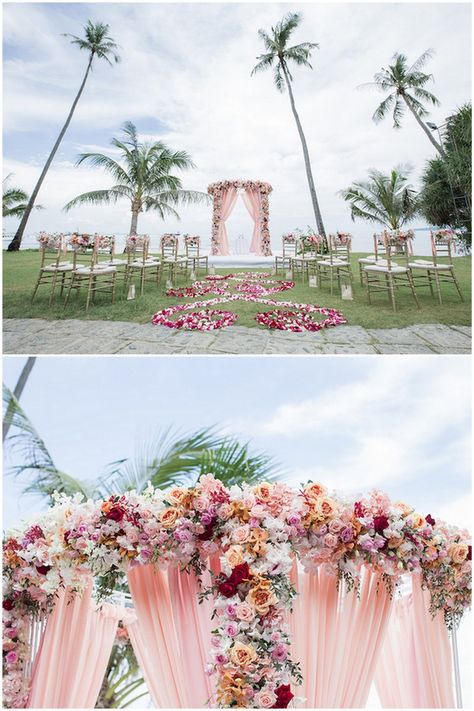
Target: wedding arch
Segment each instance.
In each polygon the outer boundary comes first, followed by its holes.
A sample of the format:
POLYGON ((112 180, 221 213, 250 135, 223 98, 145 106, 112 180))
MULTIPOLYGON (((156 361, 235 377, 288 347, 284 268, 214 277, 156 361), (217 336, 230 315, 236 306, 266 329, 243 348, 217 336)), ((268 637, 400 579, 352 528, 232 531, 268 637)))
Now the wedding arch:
POLYGON ((468 532, 438 521, 378 491, 356 500, 330 493, 321 483, 309 483, 296 491, 281 482, 227 487, 208 473, 192 488, 176 486, 165 491, 150 486, 141 493, 130 491, 97 501, 56 494, 53 506, 5 537, 4 544, 3 643, 4 665, 4 704, 11 708, 94 708, 120 619, 127 631, 156 708, 212 707, 286 708, 296 695, 302 707, 360 708, 366 704, 371 683, 375 682, 384 707, 454 707, 450 638, 470 601, 472 549, 468 532), (112 595, 126 576, 134 608, 111 604, 112 595), (409 579, 411 594, 400 596, 399 583, 409 579))
POLYGON ((240 180, 226 180, 213 183, 208 186, 208 192, 213 198, 213 210, 211 244, 211 251, 213 255, 229 255, 229 249, 228 238, 225 223, 234 208, 238 195, 241 194, 245 205, 254 223, 254 228, 249 252, 262 256, 271 256, 270 235, 268 226, 269 220, 269 203, 268 198, 273 189, 271 185, 262 181, 240 180))

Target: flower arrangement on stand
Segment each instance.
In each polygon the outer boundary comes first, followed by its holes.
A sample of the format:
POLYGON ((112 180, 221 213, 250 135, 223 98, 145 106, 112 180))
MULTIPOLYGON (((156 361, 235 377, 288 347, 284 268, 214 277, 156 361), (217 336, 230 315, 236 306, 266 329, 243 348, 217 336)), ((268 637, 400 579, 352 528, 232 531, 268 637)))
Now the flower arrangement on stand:
POLYGON ((99 501, 56 495, 53 507, 8 534, 4 542, 3 641, 4 703, 11 708, 26 707, 28 695, 29 632, 31 615, 48 615, 58 592, 65 588, 80 591, 93 574, 99 599, 107 598, 121 585, 128 570, 135 565, 179 566, 183 575, 191 567, 198 576, 213 575, 211 585, 200 592, 213 600, 215 625, 207 673, 216 675, 218 707, 286 708, 301 677, 298 664, 291 657, 287 620, 295 592, 289 575, 296 556, 308 571, 322 565, 350 587, 357 588, 363 565, 382 572, 386 584, 392 591, 404 573, 419 573, 430 594, 432 612, 443 611, 448 628, 457 624, 471 601, 472 546, 468 532, 435 520, 430 514, 422 515, 403 502, 392 502, 385 493, 376 491, 355 500, 331 493, 320 483, 308 483, 296 491, 281 482, 227 487, 208 473, 192 488, 176 487, 163 491, 149 485, 142 493, 131 491, 99 501), (221 572, 214 576, 209 569, 209 558, 219 554, 221 572))

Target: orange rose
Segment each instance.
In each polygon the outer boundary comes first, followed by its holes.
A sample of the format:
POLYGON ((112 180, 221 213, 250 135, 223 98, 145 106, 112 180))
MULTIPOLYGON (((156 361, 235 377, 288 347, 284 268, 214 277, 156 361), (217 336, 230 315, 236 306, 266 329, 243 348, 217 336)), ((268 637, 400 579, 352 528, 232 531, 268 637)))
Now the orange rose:
POLYGON ((257 654, 256 650, 252 647, 244 644, 240 642, 236 642, 232 648, 229 655, 231 662, 237 666, 243 667, 247 667, 254 662, 257 658, 257 654))
POLYGON ((397 548, 401 543, 403 539, 398 537, 393 537, 389 539, 388 544, 388 548, 393 549, 397 548))
POLYGON ((225 554, 226 559, 231 568, 233 568, 243 563, 243 554, 241 546, 237 545, 232 545, 225 554))
POLYGON ((166 529, 172 528, 176 522, 179 516, 179 510, 173 507, 169 507, 161 512, 160 519, 162 526, 166 529))
POLYGON ((272 493, 273 485, 269 483, 263 483, 256 486, 255 491, 255 495, 257 499, 263 502, 267 502, 270 500, 272 493))
POLYGON ((264 530, 260 528, 251 529, 251 533, 249 539, 247 543, 247 549, 251 552, 258 556, 264 555, 267 549, 266 543, 265 542, 268 538, 268 533, 264 530))
POLYGON ((247 600, 255 609, 259 615, 265 615, 271 606, 276 604, 278 600, 275 594, 271 590, 260 587, 251 589, 247 596, 247 600))
POLYGON ((453 562, 456 564, 461 564, 466 560, 468 553, 468 545, 459 543, 457 544, 453 544, 448 550, 448 554, 453 562))
POLYGON ((400 510, 403 517, 407 516, 413 511, 413 507, 411 507, 403 502, 399 501, 394 504, 395 507, 400 510))
POLYGON ((411 525, 415 528, 419 528, 423 527, 425 523, 425 519, 419 513, 415 512, 414 512, 409 515, 408 522, 411 525))
POLYGON ((166 497, 169 502, 174 505, 179 506, 184 506, 190 501, 191 495, 188 489, 178 487, 174 487, 167 493, 166 497))
POLYGON ((250 514, 247 508, 240 502, 235 501, 231 503, 232 509, 232 516, 236 517, 243 522, 247 522, 250 518, 250 514))
POLYGON ((305 487, 304 492, 307 498, 312 499, 316 499, 320 497, 325 495, 327 491, 326 487, 319 483, 312 483, 305 487))
POLYGON ((101 511, 106 514, 107 513, 109 512, 113 505, 113 502, 109 501, 104 501, 101 506, 101 511))

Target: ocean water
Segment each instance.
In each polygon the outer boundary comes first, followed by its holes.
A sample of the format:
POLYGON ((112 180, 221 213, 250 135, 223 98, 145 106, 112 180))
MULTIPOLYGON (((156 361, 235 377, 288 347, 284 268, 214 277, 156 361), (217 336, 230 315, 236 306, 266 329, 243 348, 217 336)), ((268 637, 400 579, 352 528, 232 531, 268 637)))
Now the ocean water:
MULTIPOLYGON (((413 242, 414 254, 418 256, 431 256, 430 233, 430 228, 422 228, 414 229, 415 237, 413 242)), ((229 235, 229 243, 231 255, 241 256, 249 254, 251 235, 247 237, 229 235)), ((373 252, 373 241, 369 231, 365 236, 353 236, 352 247, 353 252, 373 252)), ((23 238, 21 249, 34 249, 38 248, 37 234, 28 234, 23 238)), ((160 249, 160 234, 150 234, 151 242, 151 253, 158 253, 160 249)), ((123 251, 127 235, 115 233, 118 254, 123 251)), ((210 237, 201 237, 201 252, 210 254, 210 237)), ((281 250, 281 241, 279 236, 274 235, 271 242, 272 250, 277 252, 281 250)), ((13 234, 3 234, 3 249, 5 250, 13 237, 13 234)))

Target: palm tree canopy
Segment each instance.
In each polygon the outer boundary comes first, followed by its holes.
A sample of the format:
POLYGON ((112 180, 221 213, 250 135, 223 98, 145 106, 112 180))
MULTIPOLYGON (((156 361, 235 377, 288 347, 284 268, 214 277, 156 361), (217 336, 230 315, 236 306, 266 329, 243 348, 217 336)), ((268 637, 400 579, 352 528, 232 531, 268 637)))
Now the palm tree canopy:
POLYGON ((421 118, 427 115, 428 111, 425 107, 424 102, 434 106, 439 105, 438 99, 425 88, 426 84, 433 79, 433 75, 422 71, 425 64, 434 55, 434 50, 428 48, 411 66, 405 54, 395 53, 392 58, 393 62, 387 68, 383 68, 374 75, 374 81, 360 87, 374 87, 388 95, 377 108, 373 115, 373 120, 377 123, 383 120, 391 111, 395 128, 400 128, 406 106, 405 102, 409 103, 417 115, 421 118))
POLYGON ((282 72, 286 72, 290 81, 294 80, 288 65, 292 62, 299 66, 313 67, 309 61, 313 49, 318 48, 318 44, 307 42, 287 47, 291 35, 303 19, 300 13, 289 13, 271 29, 271 34, 260 28, 258 35, 263 41, 266 52, 256 57, 258 62, 252 71, 252 75, 273 67, 274 82, 279 92, 283 92, 285 88, 284 78, 282 72))
POLYGON ((92 57, 96 56, 101 59, 105 59, 111 66, 113 62, 118 63, 121 61, 117 51, 119 47, 109 35, 109 25, 101 23, 94 23, 89 19, 84 28, 84 38, 66 33, 62 35, 71 38, 71 43, 79 47, 79 49, 88 51, 92 57))
POLYGON ((99 153, 84 153, 79 156, 77 165, 87 162, 93 166, 105 169, 117 183, 109 189, 92 191, 78 195, 63 208, 67 211, 80 204, 113 204, 124 197, 129 199, 133 210, 139 212, 151 210, 157 211, 163 219, 167 214, 180 218, 174 207, 179 204, 190 204, 209 201, 209 196, 205 193, 183 189, 181 179, 172 171, 190 169, 196 167, 187 151, 173 151, 162 142, 140 142, 136 127, 132 122, 126 122, 123 127, 123 137, 113 138, 111 144, 120 155, 120 159, 99 153))
MULTIPOLYGON (((9 173, 4 179, 2 183, 3 192, 2 197, 2 217, 21 217, 24 213, 28 203, 29 197, 25 190, 18 187, 9 186, 9 182, 13 174, 9 173)), ((38 205, 35 209, 43 209, 42 205, 38 205)))
POLYGON ((393 230, 400 228, 414 217, 418 210, 418 200, 416 191, 408 182, 408 177, 411 170, 409 166, 397 165, 388 176, 377 170, 369 170, 369 179, 365 181, 355 181, 351 186, 340 193, 346 202, 350 204, 352 221, 357 218, 381 224, 393 230))

